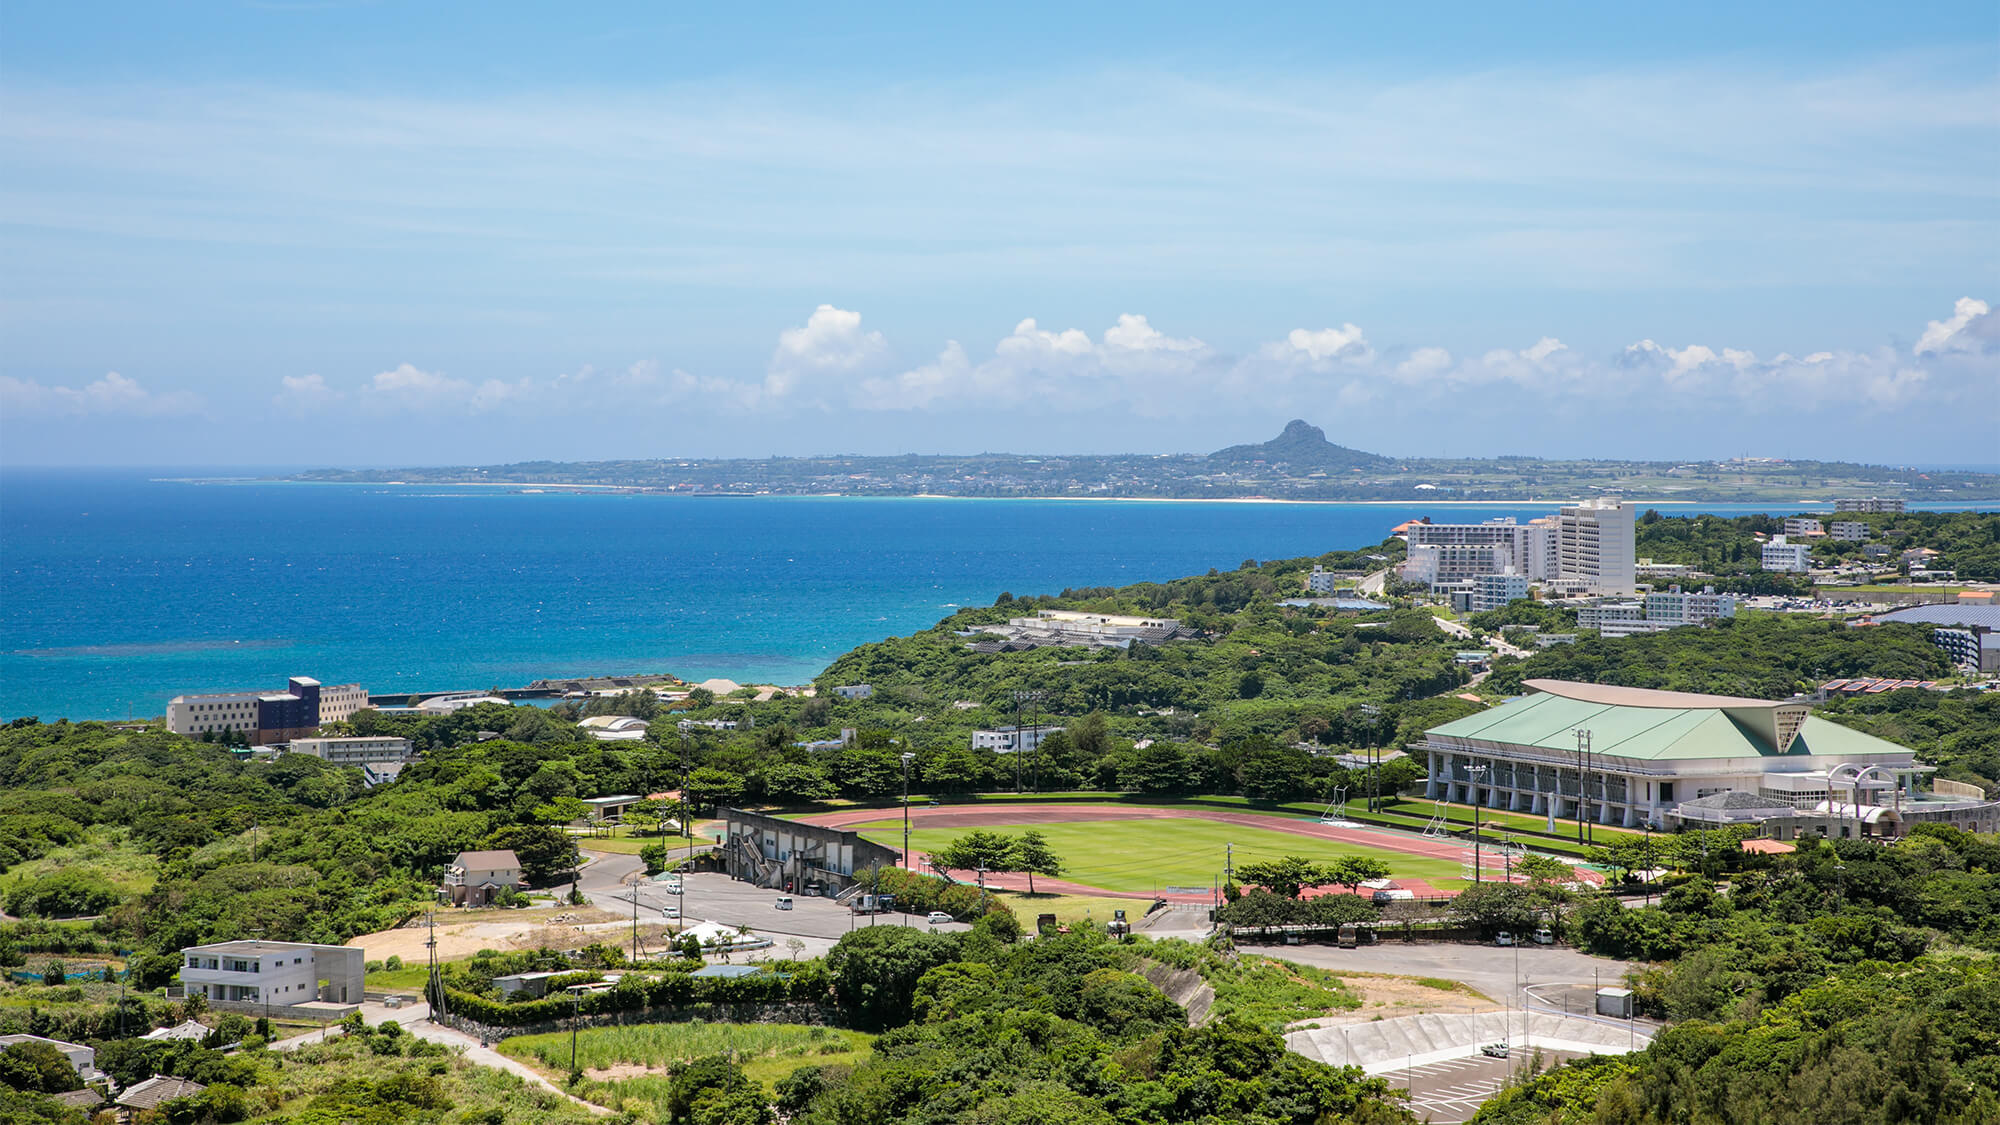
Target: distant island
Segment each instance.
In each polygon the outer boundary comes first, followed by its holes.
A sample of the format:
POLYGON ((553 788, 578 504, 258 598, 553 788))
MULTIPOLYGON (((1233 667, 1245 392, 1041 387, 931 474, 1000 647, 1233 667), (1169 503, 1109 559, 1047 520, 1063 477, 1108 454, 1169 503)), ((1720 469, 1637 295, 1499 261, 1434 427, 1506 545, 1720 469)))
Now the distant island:
POLYGON ((1636 500, 1702 502, 1824 502, 1843 497, 1881 496, 1918 504, 2000 501, 2000 474, 1760 458, 1696 461, 1392 458, 1332 443, 1320 428, 1296 419, 1271 441, 1229 447, 1207 454, 1033 456, 1014 454, 859 456, 751 459, 655 459, 565 463, 543 461, 484 466, 308 471, 285 479, 318 482, 439 484, 470 483, 707 495, 939 496, 1002 498, 1253 499, 1333 501, 1556 501, 1588 496, 1625 496, 1636 500))

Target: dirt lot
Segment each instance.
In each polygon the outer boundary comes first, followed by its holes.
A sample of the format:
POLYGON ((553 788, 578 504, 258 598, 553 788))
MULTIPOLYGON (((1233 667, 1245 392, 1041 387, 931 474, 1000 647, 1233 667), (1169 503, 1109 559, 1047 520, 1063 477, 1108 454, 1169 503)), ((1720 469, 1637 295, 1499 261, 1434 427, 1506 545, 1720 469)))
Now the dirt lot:
POLYGON ((1417 978, 1360 973, 1337 973, 1343 982, 1363 998, 1363 1006, 1357 1009, 1332 1012, 1309 1021, 1323 1026, 1431 1013, 1454 1014, 1497 1010, 1502 1006, 1462 984, 1446 990, 1425 984, 1417 978))
MULTIPOLYGON (((493 909, 441 913, 437 919, 438 957, 446 959, 471 956, 483 949, 508 950, 540 947, 569 948, 581 943, 579 939, 615 941, 629 934, 630 918, 590 906, 525 910, 493 909)), ((346 945, 364 949, 366 960, 382 960, 394 954, 407 962, 421 961, 427 957, 428 926, 417 924, 353 938, 346 945)), ((641 937, 663 930, 659 925, 648 925, 642 920, 641 937)))

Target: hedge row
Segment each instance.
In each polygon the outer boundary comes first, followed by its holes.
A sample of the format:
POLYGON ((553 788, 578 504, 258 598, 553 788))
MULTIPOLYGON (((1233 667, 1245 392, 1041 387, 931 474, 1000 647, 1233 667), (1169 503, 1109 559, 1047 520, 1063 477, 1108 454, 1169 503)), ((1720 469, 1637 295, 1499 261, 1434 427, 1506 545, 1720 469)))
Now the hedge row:
POLYGON ((578 1004, 569 995, 515 1003, 499 1002, 447 987, 446 1008, 456 1015, 488 1025, 513 1027, 557 1021, 573 1014, 594 1015, 651 1008, 669 1008, 699 1005, 786 1002, 824 1002, 830 994, 830 978, 823 964, 811 960, 740 977, 694 977, 682 971, 657 976, 628 973, 610 990, 585 995, 578 1004))

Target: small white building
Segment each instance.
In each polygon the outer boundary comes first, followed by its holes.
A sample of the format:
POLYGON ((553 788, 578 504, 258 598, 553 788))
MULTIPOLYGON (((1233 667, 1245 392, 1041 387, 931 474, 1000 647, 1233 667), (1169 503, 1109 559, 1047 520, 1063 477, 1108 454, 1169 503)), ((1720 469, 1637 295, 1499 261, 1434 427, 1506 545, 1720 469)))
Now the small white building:
POLYGON ((76 1072, 79 1079, 87 1083, 102 1080, 105 1076, 96 1069, 94 1063, 95 1050, 91 1046, 50 1039, 30 1034, 0 1034, 0 1051, 19 1044, 37 1043, 52 1047, 64 1056, 76 1072))
POLYGON ((1809 549, 1807 545, 1790 543, 1785 535, 1779 535, 1762 545, 1760 562, 1762 569, 1767 571, 1804 573, 1809 570, 1809 549))
POLYGON ((360 765, 372 763, 404 763, 413 757, 413 744, 409 739, 396 737, 317 737, 291 740, 285 747, 286 752, 310 755, 336 765, 360 765))
POLYGON ((643 741, 650 727, 648 721, 636 717, 603 715, 585 718, 578 725, 595 741, 643 741))
POLYGON ((323 1001, 338 1004, 359 1004, 363 997, 365 970, 363 949, 355 947, 249 940, 236 940, 182 949, 181 984, 188 995, 200 995, 211 1002, 287 1006, 323 1001))
POLYGON ((1732 618, 1736 615, 1737 598, 1730 594, 1718 594, 1711 585, 1698 592, 1685 592, 1677 584, 1665 591, 1650 592, 1645 599, 1645 616, 1647 620, 1669 623, 1673 625, 1698 624, 1721 618, 1732 618))
POLYGON ((1844 542, 1865 542, 1870 538, 1871 532, 1870 525, 1857 521, 1832 521, 1829 525, 1829 533, 1832 540, 1844 542))
POLYGON ((978 730, 973 732, 971 738, 971 749, 989 749, 1001 753, 1010 753, 1037 750, 1047 737, 1065 728, 1054 725, 1031 725, 993 730, 978 730))
POLYGON ((874 689, 870 684, 857 684, 836 686, 831 689, 834 695, 840 698, 848 700, 865 700, 873 697, 874 689))

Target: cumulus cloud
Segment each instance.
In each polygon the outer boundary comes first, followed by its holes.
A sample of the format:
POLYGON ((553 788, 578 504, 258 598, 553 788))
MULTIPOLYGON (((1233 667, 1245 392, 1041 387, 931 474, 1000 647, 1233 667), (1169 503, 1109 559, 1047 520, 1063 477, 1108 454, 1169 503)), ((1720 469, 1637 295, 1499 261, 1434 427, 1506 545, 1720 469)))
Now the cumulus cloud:
POLYGON ((1969 297, 1959 299, 1955 304, 1953 316, 1943 321, 1931 321, 1913 350, 1918 356, 1951 352, 1992 351, 2000 344, 2000 326, 1986 302, 1969 297))
POLYGON ((949 341, 934 362, 896 374, 864 378, 851 400, 854 405, 872 410, 906 410, 1030 403, 1072 410, 1116 406, 1144 416, 1156 416, 1171 403, 1201 391, 1204 382, 1218 374, 1221 357, 1200 338, 1171 336, 1152 325, 1143 314, 1122 314, 1098 339, 1078 328, 1055 331, 1042 328, 1033 317, 1024 319, 995 345, 993 356, 975 364, 958 341, 949 341))
POLYGON ((806 381, 818 378, 847 376, 869 369, 886 358, 889 344, 879 331, 862 331, 860 313, 824 304, 818 306, 803 326, 783 330, 767 370, 764 389, 771 398, 781 399, 798 392, 806 381))
POLYGON ((190 414, 201 410, 201 398, 188 391, 154 392, 118 372, 112 372, 82 387, 44 384, 35 380, 0 375, 0 413, 15 417, 82 416, 161 416, 190 414))
MULTIPOLYGON (((1609 354, 1584 354, 1548 334, 1523 347, 1501 347, 1462 357, 1432 344, 1377 349, 1357 324, 1295 329, 1234 357, 1195 337, 1171 335, 1138 313, 1126 313, 1096 336, 1080 328, 1048 328, 1024 317, 981 358, 953 339, 930 362, 897 370, 884 334, 863 328, 861 313, 821 304, 802 324, 783 329, 762 379, 700 375, 647 360, 619 368, 584 367, 548 378, 473 380, 401 363, 344 394, 317 374, 283 378, 277 404, 302 411, 352 403, 374 412, 513 413, 524 416, 665 408, 692 402, 737 413, 842 409, 915 412, 991 408, 1191 418, 1249 410, 1386 410, 1387 404, 1438 401, 1473 413, 1530 403, 1604 411, 1732 411, 1737 418, 1831 410, 1863 404, 1882 410, 1965 402, 1989 408, 2000 385, 2000 341, 1988 303, 1969 298, 1957 302, 1952 317, 1930 323, 1912 354, 1890 347, 1761 356, 1747 349, 1708 343, 1664 344, 1648 337, 1609 354)), ((6 381, 10 401, 80 413, 85 402, 158 411, 164 400, 115 375, 80 391, 6 381)))

